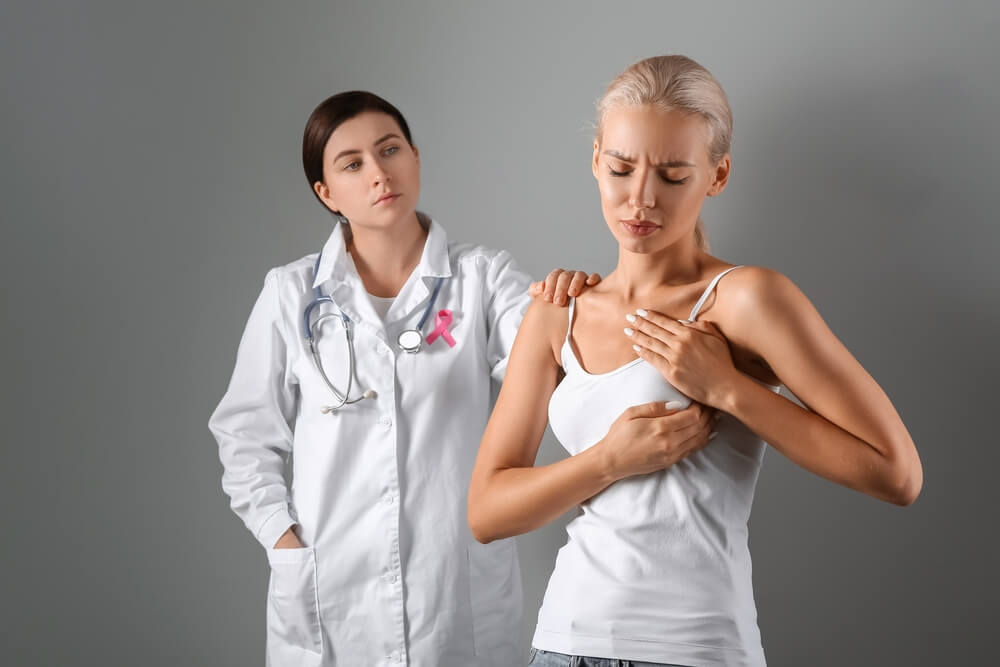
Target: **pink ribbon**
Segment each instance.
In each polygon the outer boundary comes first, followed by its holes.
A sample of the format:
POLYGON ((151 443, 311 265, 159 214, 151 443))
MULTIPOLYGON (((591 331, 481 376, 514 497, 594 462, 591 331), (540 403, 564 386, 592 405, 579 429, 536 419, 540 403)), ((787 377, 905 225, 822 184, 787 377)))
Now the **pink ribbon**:
POLYGON ((452 311, 447 309, 443 309, 437 312, 435 319, 435 328, 426 338, 428 345, 432 344, 440 335, 451 348, 455 346, 456 342, 447 328, 452 324, 453 316, 452 311))

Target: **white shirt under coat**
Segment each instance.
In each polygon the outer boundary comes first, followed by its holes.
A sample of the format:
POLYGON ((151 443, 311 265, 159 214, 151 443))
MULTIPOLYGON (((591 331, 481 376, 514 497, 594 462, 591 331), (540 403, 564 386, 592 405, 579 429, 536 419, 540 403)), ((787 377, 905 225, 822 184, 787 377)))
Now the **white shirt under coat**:
MULTIPOLYGON (((528 276, 519 270, 508 252, 448 242, 442 226, 430 221, 421 260, 387 312, 384 323, 376 313, 347 251, 341 227, 333 230, 314 278, 315 254, 269 271, 243 334, 230 386, 209 421, 224 468, 222 483, 233 509, 266 549, 271 569, 267 610, 267 663, 272 666, 403 665, 438 667, 475 665, 508 667, 523 661, 518 644, 522 598, 518 563, 512 538, 483 545, 473 540, 466 521, 466 493, 478 446, 491 411, 496 382, 501 381, 518 326, 530 301, 528 276), (324 415, 319 409, 335 401, 314 366, 302 333, 302 312, 313 297, 317 285, 354 321, 355 376, 352 398, 371 388, 378 396, 324 415), (441 338, 412 355, 397 349, 398 333, 417 325, 438 276, 446 277, 423 333, 432 331, 437 310, 451 309, 454 349, 441 338), (272 545, 295 522, 306 548, 274 550, 272 545), (291 466, 291 486, 285 485, 286 464, 291 466)), ((327 374, 341 393, 345 389, 349 354, 338 317, 325 320, 318 343, 327 374)))

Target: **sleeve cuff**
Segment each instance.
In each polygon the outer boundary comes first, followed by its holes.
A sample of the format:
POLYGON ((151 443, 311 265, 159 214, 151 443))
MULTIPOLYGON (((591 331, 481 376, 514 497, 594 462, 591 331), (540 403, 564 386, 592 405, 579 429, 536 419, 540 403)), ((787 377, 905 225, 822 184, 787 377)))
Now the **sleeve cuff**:
POLYGON ((291 515, 286 507, 282 506, 268 517, 263 523, 257 531, 256 536, 259 542, 267 549, 271 549, 284 532, 290 527, 298 523, 291 515))

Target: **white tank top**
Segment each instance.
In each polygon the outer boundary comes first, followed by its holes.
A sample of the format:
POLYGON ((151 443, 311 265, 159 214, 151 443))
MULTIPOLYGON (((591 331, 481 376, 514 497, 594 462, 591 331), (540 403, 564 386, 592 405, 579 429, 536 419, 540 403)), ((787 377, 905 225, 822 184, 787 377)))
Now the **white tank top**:
MULTIPOLYGON (((559 551, 539 614, 532 645, 539 649, 577 655, 696 666, 765 665, 751 583, 751 561, 747 544, 747 522, 765 444, 738 420, 724 414, 717 424, 718 436, 704 448, 663 471, 620 480, 579 506, 579 514, 567 525, 568 541, 559 551)), ((568 331, 560 354, 565 375, 548 402, 550 428, 571 456, 580 453, 605 437, 613 421, 628 407, 654 401, 679 401, 687 407, 691 400, 670 385, 652 365, 637 359, 607 373, 592 374, 583 369, 570 344, 575 301, 570 301, 568 331)), ((691 312, 693 320, 723 274, 734 267, 715 276, 691 312)))

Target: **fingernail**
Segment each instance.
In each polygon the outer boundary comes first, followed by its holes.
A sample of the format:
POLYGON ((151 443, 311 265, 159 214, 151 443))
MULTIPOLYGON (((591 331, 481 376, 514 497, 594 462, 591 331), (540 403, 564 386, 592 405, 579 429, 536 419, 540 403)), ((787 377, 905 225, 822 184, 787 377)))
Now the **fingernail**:
POLYGON ((712 431, 708 437, 709 442, 710 441, 713 440, 718 434, 718 432, 716 431, 712 431))
POLYGON ((679 410, 683 408, 683 403, 676 401, 665 402, 665 408, 669 410, 679 410))
POLYGON ((692 322, 691 320, 687 319, 681 319, 683 320, 678 320, 679 323, 684 324, 691 324, 692 322))
POLYGON ((624 330, 625 335, 630 336, 634 335, 634 330, 626 327, 624 330))
POLYGON ((635 343, 632 347, 634 351, 638 352, 636 353, 641 353, 642 349, 639 345, 635 345, 635 343))
POLYGON ((634 315, 630 313, 625 315, 625 319, 629 322, 631 323, 635 323, 637 319, 635 315, 634 315))
POLYGON ((563 302, 563 298, 561 297, 557 297, 554 301, 558 304, 562 304, 563 302))
POLYGON ((645 317, 648 315, 648 311, 644 309, 638 308, 640 309, 636 309, 636 313, 641 317, 645 317))

